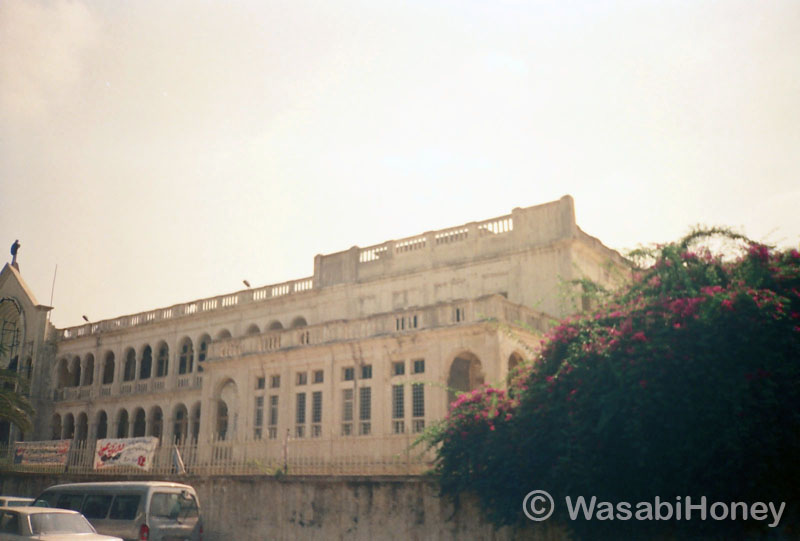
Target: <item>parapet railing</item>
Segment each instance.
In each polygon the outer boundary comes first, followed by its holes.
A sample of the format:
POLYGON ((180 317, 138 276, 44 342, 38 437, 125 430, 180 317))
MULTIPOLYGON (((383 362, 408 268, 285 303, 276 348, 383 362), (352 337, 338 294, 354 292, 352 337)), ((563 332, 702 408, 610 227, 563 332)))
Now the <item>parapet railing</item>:
POLYGON ((114 476, 137 476, 170 475, 180 473, 178 464, 182 463, 188 475, 345 475, 349 476, 370 475, 419 475, 433 469, 434 451, 421 451, 422 446, 410 448, 413 439, 403 435, 390 437, 345 438, 350 450, 337 455, 330 455, 329 450, 341 440, 335 442, 329 438, 275 440, 196 442, 179 442, 174 445, 161 443, 151 458, 151 465, 147 470, 132 466, 95 469, 94 463, 96 444, 95 440, 73 440, 64 464, 16 464, 14 460, 14 444, 0 447, 0 471, 9 472, 86 474, 114 476), (384 449, 386 454, 376 454, 374 449, 384 449))
POLYGON ((388 241, 377 245, 361 248, 359 252, 359 264, 367 264, 387 257, 399 256, 425 249, 435 249, 440 246, 451 245, 476 238, 495 237, 513 232, 514 226, 512 215, 506 215, 479 222, 474 222, 467 224, 392 241, 388 241))
POLYGON ((262 301, 311 290, 313 286, 313 277, 300 279, 261 287, 194 301, 139 313, 63 329, 59 331, 60 338, 65 339, 77 338, 106 331, 111 331, 201 313, 223 309, 247 303, 262 301))

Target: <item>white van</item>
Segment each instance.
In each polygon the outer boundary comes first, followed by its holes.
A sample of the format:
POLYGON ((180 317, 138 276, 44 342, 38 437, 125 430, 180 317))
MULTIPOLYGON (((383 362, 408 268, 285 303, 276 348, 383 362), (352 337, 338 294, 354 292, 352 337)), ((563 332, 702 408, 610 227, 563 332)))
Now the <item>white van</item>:
POLYGON ((203 526, 197 495, 192 486, 169 482, 144 481, 140 482, 101 482, 62 484, 51 487, 38 496, 33 505, 78 510, 89 520, 99 533, 121 537, 126 541, 202 541, 203 526))

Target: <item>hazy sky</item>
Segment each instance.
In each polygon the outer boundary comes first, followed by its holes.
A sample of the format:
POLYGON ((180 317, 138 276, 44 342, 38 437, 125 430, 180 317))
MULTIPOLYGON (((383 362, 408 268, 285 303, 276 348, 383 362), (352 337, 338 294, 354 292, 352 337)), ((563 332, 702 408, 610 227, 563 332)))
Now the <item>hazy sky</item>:
POLYGON ((676 239, 697 223, 732 226, 755 238, 783 246, 800 243, 800 1, 550 2, 485 0, 228 2, 0 0, 0 247, 6 251, 18 237, 22 274, 42 304, 49 304, 54 270, 58 264, 52 320, 59 327, 82 324, 82 313, 95 321, 242 289, 243 278, 258 286, 312 275, 315 256, 496 216, 572 194, 580 227, 614 249, 625 250, 639 244, 676 239))

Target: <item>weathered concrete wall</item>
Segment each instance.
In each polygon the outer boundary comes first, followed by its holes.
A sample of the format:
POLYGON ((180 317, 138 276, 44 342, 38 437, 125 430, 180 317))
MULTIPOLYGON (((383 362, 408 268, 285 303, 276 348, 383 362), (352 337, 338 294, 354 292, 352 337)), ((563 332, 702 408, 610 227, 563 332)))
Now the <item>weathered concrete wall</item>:
MULTIPOLYGON (((453 540, 474 539, 502 541, 516 539, 554 541, 566 539, 564 533, 550 524, 531 524, 522 529, 503 528, 497 531, 484 519, 472 499, 464 499, 456 509, 451 502, 439 497, 434 483, 421 477, 375 478, 308 477, 303 478, 243 477, 220 476, 199 478, 185 477, 171 479, 193 485, 198 492, 204 517, 206 541, 318 540, 346 539, 351 540, 453 540)), ((0 493, 7 494, 35 496, 43 489, 55 483, 108 480, 107 477, 88 476, 16 474, 4 474, 0 478, 0 493)))

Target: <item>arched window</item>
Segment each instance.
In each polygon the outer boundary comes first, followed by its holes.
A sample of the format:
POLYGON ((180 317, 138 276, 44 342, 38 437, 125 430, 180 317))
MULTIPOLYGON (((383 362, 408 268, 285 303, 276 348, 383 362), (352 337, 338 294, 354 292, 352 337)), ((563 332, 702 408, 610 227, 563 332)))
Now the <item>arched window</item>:
POLYGON ((151 377, 152 367, 152 348, 148 345, 143 349, 139 373, 139 380, 148 379, 151 377))
POLYGON ((156 377, 165 377, 168 373, 168 369, 169 349, 166 343, 162 342, 159 348, 158 353, 157 364, 156 377))
POLYGON ((231 332, 226 329, 222 329, 217 335, 217 340, 222 340, 229 339, 232 337, 231 332))
POLYGON ((63 439, 73 439, 75 434, 75 424, 74 417, 72 413, 68 413, 65 417, 63 436, 62 440, 63 439))
POLYGON ((146 417, 145 412, 142 408, 138 408, 136 411, 134 416, 133 433, 132 437, 141 437, 145 436, 146 430, 146 417))
POLYGON ((132 381, 135 379, 136 369, 136 357, 135 352, 133 348, 128 348, 126 355, 126 359, 124 369, 123 382, 132 381))
POLYGON ((280 321, 274 320, 276 321, 271 322, 268 328, 272 331, 278 330, 282 330, 283 326, 280 321))
POLYGON ((69 378, 70 378, 69 387, 77 387, 80 385, 81 377, 81 363, 80 358, 76 356, 72 360, 69 378))
POLYGON ((217 409, 216 438, 217 440, 224 441, 226 438, 228 430, 228 407, 224 400, 219 399, 217 409))
POLYGON ((105 411, 102 410, 97 413, 96 430, 96 439, 103 439, 107 438, 108 428, 108 420, 107 415, 105 411))
POLYGON ((106 353, 103 369, 102 384, 105 385, 112 384, 114 379, 115 363, 114 356, 113 352, 110 351, 106 353))
POLYGON ((257 324, 251 324, 248 328, 246 332, 246 335, 250 336, 252 335, 256 335, 260 334, 260 330, 257 324))
POLYGON ((517 352, 513 352, 509 357, 508 362, 508 377, 509 379, 515 375, 516 368, 522 363, 523 359, 521 355, 517 352))
POLYGON ((298 316, 292 321, 291 328, 298 328, 307 326, 307 322, 305 318, 301 316, 298 316))
POLYGON ((192 407, 191 424, 191 433, 192 439, 196 442, 199 438, 200 427, 201 413, 201 405, 199 401, 192 407))
POLYGON ((94 367, 94 355, 90 353, 86 356, 84 373, 83 380, 83 386, 89 386, 93 385, 94 367))
POLYGON ((129 417, 128 413, 126 409, 122 409, 118 414, 117 423, 117 438, 124 438, 128 437, 129 421, 129 417))
POLYGON ((202 363, 206 360, 211 339, 208 334, 204 334, 201 338, 199 343, 198 364, 198 372, 203 372, 202 363))
POLYGON ((163 430, 163 414, 161 408, 158 406, 154 406, 150 412, 149 435, 154 437, 161 438, 163 430))
POLYGON ((183 340, 180 347, 179 370, 179 374, 191 373, 193 368, 193 360, 194 354, 192 340, 186 336, 183 340))
POLYGON ((79 414, 77 423, 76 438, 79 441, 85 441, 88 436, 88 418, 87 414, 83 412, 79 414))
POLYGON ((173 419, 173 438, 175 443, 181 444, 188 438, 188 412, 186 406, 182 404, 178 404, 175 409, 173 419))

